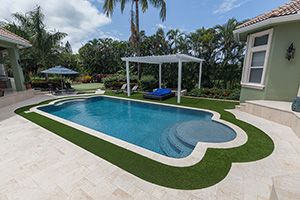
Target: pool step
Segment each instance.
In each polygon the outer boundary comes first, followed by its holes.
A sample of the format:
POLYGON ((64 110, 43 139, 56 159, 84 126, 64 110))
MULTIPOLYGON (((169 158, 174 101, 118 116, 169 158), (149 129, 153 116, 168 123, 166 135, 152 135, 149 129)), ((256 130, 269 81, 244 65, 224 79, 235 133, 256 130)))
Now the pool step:
POLYGON ((177 127, 183 122, 179 122, 179 123, 174 124, 167 128, 163 131, 161 136, 160 143, 161 148, 165 154, 171 157, 178 158, 182 158, 188 156, 193 150, 195 146, 190 145, 181 140, 177 135, 177 127))

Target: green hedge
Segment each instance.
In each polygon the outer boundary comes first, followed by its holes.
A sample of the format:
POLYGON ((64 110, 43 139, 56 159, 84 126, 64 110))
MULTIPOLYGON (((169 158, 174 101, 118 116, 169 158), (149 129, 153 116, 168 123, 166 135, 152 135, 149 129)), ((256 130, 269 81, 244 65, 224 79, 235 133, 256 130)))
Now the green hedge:
MULTIPOLYGON (((124 83, 125 84, 127 83, 125 82, 111 82, 106 85, 108 86, 104 88, 114 90, 116 89, 120 89, 124 83)), ((136 85, 139 85, 136 83, 130 83, 130 88, 132 88, 136 85)))
POLYGON ((211 98, 222 99, 239 100, 240 98, 240 90, 238 89, 232 90, 228 89, 210 88, 206 88, 200 89, 196 88, 187 93, 188 96, 203 97, 211 98))
POLYGON ((58 86, 61 87, 61 83, 60 79, 59 81, 48 81, 42 80, 44 81, 38 80, 39 81, 35 80, 31 82, 31 87, 34 88, 45 88, 43 89, 49 88, 49 84, 55 85, 57 88, 58 86))
POLYGON ((116 82, 119 82, 117 81, 118 79, 118 78, 114 76, 110 76, 102 79, 104 84, 105 88, 108 89, 111 87, 111 83, 116 82))
MULTIPOLYGON (((125 76, 121 75, 117 75, 119 76, 109 76, 105 78, 102 79, 103 82, 106 89, 118 89, 123 85, 121 84, 126 84, 127 81, 125 76)), ((138 82, 137 75, 136 77, 135 75, 130 77, 130 83, 131 89, 135 84, 136 86, 138 82)))
POLYGON ((142 76, 139 82, 140 86, 140 90, 145 91, 154 91, 152 90, 158 87, 158 80, 153 77, 155 76, 148 75, 146 76, 142 76))

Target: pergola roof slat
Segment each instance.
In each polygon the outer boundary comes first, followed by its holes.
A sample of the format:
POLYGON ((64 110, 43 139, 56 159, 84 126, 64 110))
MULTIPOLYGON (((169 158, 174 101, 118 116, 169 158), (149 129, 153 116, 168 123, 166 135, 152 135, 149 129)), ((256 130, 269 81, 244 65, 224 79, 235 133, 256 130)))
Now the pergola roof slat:
POLYGON ((191 56, 183 54, 179 54, 179 53, 177 54, 167 55, 153 56, 135 57, 126 57, 120 58, 124 61, 142 63, 154 64, 171 63, 178 63, 180 59, 181 61, 182 62, 199 62, 199 63, 204 61, 205 60, 201 59, 191 56))

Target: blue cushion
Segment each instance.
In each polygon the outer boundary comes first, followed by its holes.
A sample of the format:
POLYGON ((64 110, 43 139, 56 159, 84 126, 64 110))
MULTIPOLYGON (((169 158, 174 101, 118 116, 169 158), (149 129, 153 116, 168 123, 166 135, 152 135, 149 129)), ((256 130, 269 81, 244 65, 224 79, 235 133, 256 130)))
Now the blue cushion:
POLYGON ((292 110, 296 112, 300 112, 300 97, 296 97, 292 104, 292 110))
POLYGON ((171 89, 166 89, 158 88, 155 92, 147 93, 149 95, 155 95, 162 96, 171 92, 171 89))

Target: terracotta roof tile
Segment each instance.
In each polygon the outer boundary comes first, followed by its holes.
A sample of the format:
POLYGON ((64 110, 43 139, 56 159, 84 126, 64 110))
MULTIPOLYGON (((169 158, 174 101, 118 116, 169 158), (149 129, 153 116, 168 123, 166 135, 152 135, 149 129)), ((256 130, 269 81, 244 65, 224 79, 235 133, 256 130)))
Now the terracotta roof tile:
POLYGON ((8 38, 16 41, 30 44, 29 41, 28 41, 25 39, 7 30, 3 28, 0 28, 0 36, 8 38))
POLYGON ((244 28, 244 27, 260 22, 271 18, 284 16, 297 14, 300 10, 300 0, 294 0, 269 12, 259 16, 241 25, 236 27, 236 29, 244 28))

